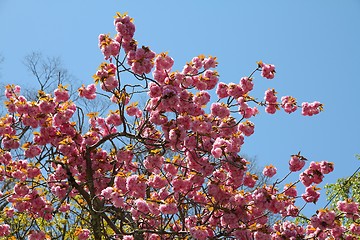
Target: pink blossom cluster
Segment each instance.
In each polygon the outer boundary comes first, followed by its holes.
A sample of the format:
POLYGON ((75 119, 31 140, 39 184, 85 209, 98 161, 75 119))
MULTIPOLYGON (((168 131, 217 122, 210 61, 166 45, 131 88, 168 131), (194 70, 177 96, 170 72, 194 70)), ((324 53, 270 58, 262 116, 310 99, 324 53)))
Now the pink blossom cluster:
POLYGON ((107 34, 100 34, 98 39, 99 43, 99 47, 104 55, 105 60, 111 60, 111 56, 115 58, 119 55, 121 47, 124 49, 125 53, 127 53, 132 50, 136 50, 137 46, 136 42, 133 38, 135 31, 135 26, 133 23, 133 19, 128 16, 129 15, 117 13, 116 17, 114 21, 114 25, 117 32, 116 37, 112 38, 107 34))
POLYGON ((108 35, 104 34, 100 34, 99 37, 98 42, 99 40, 99 47, 101 50, 106 60, 110 59, 111 57, 115 57, 119 54, 120 48, 120 43, 113 39, 108 35))
POLYGON ((121 38, 125 41, 129 41, 133 38, 135 30, 135 26, 132 21, 134 20, 127 15, 125 15, 117 14, 117 16, 114 21, 114 25, 115 25, 118 36, 116 37, 121 38))
POLYGON ((137 50, 130 50, 127 55, 127 61, 130 66, 131 66, 131 70, 136 74, 142 75, 142 74, 146 73, 150 73, 150 72, 154 65, 154 59, 156 55, 156 54, 147 47, 142 46, 144 47, 140 48, 135 49, 137 50))
POLYGON ((213 56, 205 57, 204 55, 200 55, 198 56, 193 58, 190 62, 185 65, 182 71, 183 74, 188 75, 194 75, 198 74, 200 69, 204 68, 204 70, 207 70, 211 68, 215 68, 217 65, 216 57, 211 57, 213 56))
POLYGON ((284 110, 285 112, 290 113, 295 112, 297 109, 297 104, 296 99, 290 96, 285 96, 281 98, 281 106, 284 110))
POLYGON ((60 84, 59 84, 57 89, 55 89, 54 94, 54 100, 56 103, 61 102, 65 102, 70 99, 69 93, 66 87, 60 84))
POLYGON ((270 165, 266 166, 263 170, 263 172, 262 172, 264 176, 268 177, 272 177, 276 174, 277 170, 276 167, 273 166, 273 165, 270 165))
POLYGON ((319 190, 321 189, 316 187, 316 185, 311 185, 314 184, 318 184, 322 182, 324 177, 324 174, 327 174, 333 171, 333 163, 330 163, 326 161, 321 161, 323 162, 311 162, 309 168, 300 174, 300 180, 306 187, 305 193, 303 195, 302 193, 302 198, 307 202, 311 202, 316 203, 318 200, 320 196, 319 190))
POLYGON ((4 224, 0 225, 0 237, 4 237, 5 236, 10 235, 11 231, 10 233, 10 226, 7 224, 4 224))
POLYGON ((135 104, 131 104, 126 107, 126 111, 129 116, 135 116, 139 118, 141 117, 142 113, 142 112, 137 106, 137 104, 133 103, 135 104))
POLYGON ((320 209, 317 214, 311 218, 311 222, 312 226, 316 228, 323 229, 329 228, 331 229, 335 227, 336 223, 335 224, 336 217, 336 213, 333 211, 326 209, 320 209))
POLYGON ((45 240, 46 238, 46 234, 42 231, 37 231, 31 230, 29 235, 28 236, 28 240, 45 240))
POLYGON ((302 115, 307 116, 311 116, 315 115, 319 113, 323 110, 323 104, 317 101, 316 101, 312 103, 308 103, 306 102, 302 103, 302 115))
POLYGON ((238 110, 239 112, 243 117, 244 118, 248 119, 249 118, 256 116, 259 112, 258 108, 256 106, 252 107, 250 107, 247 103, 247 102, 246 98, 242 97, 239 97, 237 100, 239 106, 238 110))
POLYGON ((325 161, 321 161, 323 162, 311 162, 309 168, 300 174, 300 181, 307 187, 314 183, 317 184, 321 183, 323 181, 324 175, 329 173, 333 171, 334 168, 332 163, 325 161))
POLYGON ((359 203, 355 202, 350 199, 346 199, 346 200, 337 202, 337 209, 342 212, 346 214, 347 218, 355 220, 359 219, 359 203))
POLYGON ((320 190, 320 188, 318 188, 314 185, 313 185, 306 187, 305 192, 305 193, 302 194, 302 198, 303 198, 305 202, 316 203, 318 200, 320 196, 320 192, 317 190, 320 190))
POLYGON ((75 235, 77 235, 78 239, 81 240, 86 240, 90 238, 90 230, 86 229, 79 229, 79 231, 77 231, 75 235))
POLYGON ((305 166, 305 162, 307 159, 300 155, 300 153, 296 155, 292 155, 290 160, 289 161, 289 168, 291 172, 294 172, 299 171, 305 166))
POLYGON ((89 85, 85 87, 83 84, 78 90, 80 98, 81 97, 83 97, 89 100, 92 100, 96 98, 96 88, 95 84, 89 84, 89 85))
POLYGON ((136 48, 136 44, 133 38, 135 31, 135 26, 133 22, 133 19, 128 16, 129 15, 117 13, 117 15, 114 21, 115 28, 117 32, 117 34, 115 38, 117 42, 121 44, 127 54, 130 50, 136 48))
POLYGON ((275 66, 271 64, 267 64, 260 62, 259 65, 261 68, 261 76, 262 76, 268 79, 273 79, 275 75, 275 66))
POLYGON ((269 89, 265 92, 265 96, 264 98, 266 105, 265 111, 270 114, 274 114, 278 108, 277 98, 276 94, 277 94, 274 89, 269 89))
POLYGON ((302 227, 297 225, 292 222, 288 221, 285 221, 281 223, 276 223, 273 227, 273 228, 275 232, 272 237, 273 240, 292 239, 300 239, 304 236, 305 232, 305 229, 302 227))
MULTIPOLYGON (((101 88, 105 91, 111 91, 115 89, 119 84, 119 80, 116 79, 116 73, 117 69, 115 65, 111 63, 107 63, 105 62, 100 65, 99 69, 93 77, 95 80, 95 82, 100 82, 101 86, 101 88)), ((92 96, 89 96, 94 94, 94 90, 96 91, 96 88, 94 89, 94 86, 89 86, 88 89, 80 88, 82 89, 78 92, 80 93, 84 93, 84 90, 87 91, 88 95, 91 99, 92 96)))
POLYGON ((154 79, 158 81, 159 82, 164 83, 165 81, 169 83, 170 81, 169 74, 174 63, 174 60, 166 53, 161 53, 156 56, 154 64, 155 68, 153 72, 154 79))
POLYGON ((254 79, 248 77, 244 77, 240 79, 240 83, 239 84, 231 83, 230 84, 220 83, 218 84, 216 92, 219 98, 223 98, 231 96, 232 97, 236 99, 240 97, 242 97, 250 92, 253 88, 254 84, 252 80, 254 79))
POLYGON ((245 136, 251 136, 254 132, 255 124, 248 120, 246 120, 246 121, 239 124, 238 126, 238 130, 242 132, 245 136))
POLYGON ((209 237, 213 237, 213 233, 212 233, 211 229, 207 229, 206 227, 202 226, 194 226, 190 228, 190 233, 195 239, 204 240, 208 239, 209 237))

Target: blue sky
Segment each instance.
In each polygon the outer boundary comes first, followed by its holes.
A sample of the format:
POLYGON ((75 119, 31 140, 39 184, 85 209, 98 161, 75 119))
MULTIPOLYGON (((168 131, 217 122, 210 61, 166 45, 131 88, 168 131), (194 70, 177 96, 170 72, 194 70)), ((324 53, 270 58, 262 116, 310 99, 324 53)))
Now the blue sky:
POLYGON ((339 177, 349 176, 360 164, 354 155, 360 152, 360 109, 358 103, 360 84, 358 73, 360 50, 360 0, 338 1, 333 0, 275 1, 262 0, 254 1, 193 1, 189 0, 175 1, 147 1, 125 0, 88 1, 0 0, 0 53, 6 59, 0 66, 0 81, 5 82, 14 82, 29 85, 35 84, 34 80, 22 64, 24 56, 34 51, 38 51, 48 56, 59 56, 75 81, 87 84, 92 82, 92 77, 103 58, 97 46, 97 38, 100 33, 115 33, 113 26, 113 17, 116 11, 127 12, 134 18, 137 29, 135 35, 140 45, 147 45, 157 53, 168 51, 175 61, 175 69, 181 70, 183 65, 193 57, 201 54, 218 56, 220 80, 224 82, 238 82, 240 78, 251 73, 259 59, 276 65, 277 74, 274 80, 266 80, 255 74, 255 97, 263 98, 263 92, 269 88, 276 88, 279 97, 292 94, 299 102, 319 100, 325 104, 325 111, 314 117, 302 117, 299 111, 290 115, 280 112, 273 115, 266 114, 261 109, 261 114, 252 120, 256 125, 255 134, 247 140, 242 152, 250 156, 256 156, 261 166, 272 163, 279 169, 279 177, 286 173, 289 156, 300 151, 311 161, 329 160, 335 163, 335 171, 326 177, 326 182, 333 182, 339 177))

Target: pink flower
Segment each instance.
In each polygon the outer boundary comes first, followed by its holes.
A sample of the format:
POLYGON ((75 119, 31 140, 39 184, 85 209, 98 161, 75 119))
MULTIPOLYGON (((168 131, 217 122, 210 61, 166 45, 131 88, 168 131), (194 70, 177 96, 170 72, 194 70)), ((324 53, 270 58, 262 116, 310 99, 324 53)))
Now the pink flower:
POLYGON ((277 105, 271 104, 270 104, 265 107, 265 111, 270 114, 274 114, 275 113, 277 109, 277 105))
POLYGON ((134 240, 134 237, 133 236, 125 235, 123 238, 123 240, 134 240))
POLYGON ((130 50, 127 56, 127 61, 130 66, 131 64, 131 70, 136 74, 141 75, 145 73, 150 73, 150 72, 154 65, 153 60, 156 56, 155 53, 148 48, 143 46, 142 48, 138 48, 135 52, 135 50, 130 50))
POLYGON ((187 192, 191 189, 192 185, 192 184, 189 180, 185 180, 179 177, 177 177, 173 179, 172 183, 173 187, 173 191, 176 192, 186 193, 187 192))
POLYGON ((166 178, 164 178, 156 174, 153 175, 152 174, 148 180, 148 185, 154 188, 160 189, 161 188, 165 187, 167 185, 167 181, 166 178))
POLYGON ((86 240, 90 238, 90 230, 86 229, 81 229, 80 233, 78 235, 78 239, 81 240, 86 240))
POLYGON ((206 70, 210 68, 215 68, 217 65, 218 64, 216 60, 216 57, 209 56, 209 57, 203 59, 202 64, 204 69, 206 70))
MULTIPOLYGON (((349 229, 353 234, 357 234, 360 235, 360 224, 356 223, 352 223, 349 228, 349 229)), ((351 239, 353 239, 352 237, 351 239)))
POLYGON ((299 211, 298 207, 297 207, 293 205, 290 205, 286 207, 286 215, 294 217, 297 217, 299 213, 299 211))
POLYGON ((40 231, 31 231, 31 233, 28 237, 28 240, 42 240, 46 239, 46 234, 44 232, 40 231))
POLYGON ((334 169, 334 164, 330 162, 325 161, 321 161, 320 164, 320 170, 322 174, 327 174, 333 171, 334 169))
POLYGON ((299 155, 292 155, 290 160, 289 163, 289 167, 290 171, 294 172, 299 171, 303 168, 305 164, 305 160, 306 160, 305 158, 299 155))
POLYGON ((240 79, 240 85, 244 93, 245 94, 251 91, 252 90, 254 85, 252 81, 252 78, 244 77, 240 79))
POLYGON ((120 39, 122 38, 120 34, 117 34, 115 38, 118 42, 122 41, 122 48, 124 49, 125 53, 127 53, 132 50, 136 50, 137 48, 137 44, 136 40, 132 39, 129 41, 128 41, 125 39, 120 39))
POLYGON ((265 92, 265 96, 264 98, 266 105, 265 111, 270 114, 274 114, 279 108, 278 106, 276 94, 277 94, 274 89, 269 89, 265 92))
POLYGON ((10 230, 10 226, 7 224, 4 224, 0 225, 0 235, 1 237, 5 236, 10 235, 11 231, 10 230))
POLYGON ((108 187, 102 190, 100 195, 106 199, 107 199, 107 200, 111 198, 111 194, 112 194, 114 190, 113 187, 108 187))
POLYGON ((296 186, 291 184, 287 184, 286 186, 285 184, 284 190, 284 194, 290 197, 296 197, 297 195, 297 193, 296 186))
MULTIPOLYGON (((110 64, 105 62, 100 65, 99 69, 93 77, 96 83, 99 82, 101 83, 101 88, 105 91, 111 91, 117 87, 118 87, 119 82, 116 78, 116 74, 117 68, 114 64, 110 63, 110 64)), ((89 91, 90 91, 88 95, 93 95, 96 90, 93 86, 89 86, 89 91)), ((87 90, 83 88, 83 89, 79 91, 87 91, 87 90)))
POLYGON ((155 68, 158 70, 165 70, 166 72, 170 72, 172 67, 174 63, 174 60, 165 53, 160 53, 155 59, 155 68))
POLYGON ((176 214, 178 211, 177 205, 174 203, 169 203, 165 204, 160 204, 159 209, 163 214, 176 214))
POLYGON ((203 80, 205 80, 206 86, 206 90, 210 90, 216 87, 217 84, 219 79, 219 75, 217 71, 210 70, 206 70, 203 74, 203 80))
POLYGON ((146 169, 150 172, 155 172, 157 173, 161 169, 165 159, 164 158, 163 156, 156 154, 152 155, 148 155, 145 159, 143 163, 146 169))
POLYGON ((243 96, 244 95, 244 91, 240 84, 230 83, 229 82, 227 89, 227 94, 230 96, 235 98, 236 99, 243 96))
POLYGON ((263 172, 262 172, 264 176, 271 177, 272 177, 276 174, 277 170, 273 165, 270 165, 266 166, 263 170, 263 172))
POLYGON ((202 68, 203 64, 202 59, 203 61, 203 56, 196 56, 198 57, 194 57, 191 61, 192 65, 198 70, 202 68))
POLYGON ((209 234, 207 230, 207 227, 205 226, 195 226, 191 228, 190 229, 190 234, 195 238, 193 239, 203 240, 208 239, 206 238, 210 235, 209 234))
POLYGON ((196 75, 198 72, 198 68, 197 70, 196 65, 195 67, 192 61, 191 63, 187 63, 183 68, 182 72, 181 73, 185 75, 196 75))
POLYGON ((79 93, 80 98, 81 97, 84 97, 89 100, 95 99, 96 97, 96 88, 95 84, 91 84, 86 87, 83 84, 82 87, 78 89, 79 93))
POLYGON ((318 200, 320 196, 320 192, 318 192, 319 188, 316 188, 316 186, 308 186, 306 189, 304 194, 302 194, 302 198, 307 202, 309 202, 316 203, 318 200))
POLYGON ((136 175, 132 175, 128 177, 126 181, 126 187, 130 195, 137 198, 143 198, 145 197, 146 189, 146 185, 144 181, 140 176, 136 175))
POLYGON ((228 117, 230 115, 230 111, 226 106, 225 104, 219 103, 213 103, 211 106, 211 114, 215 116, 217 116, 222 119, 228 117))
POLYGON ((117 191, 111 194, 111 201, 114 206, 118 208, 123 208, 125 206, 124 197, 120 195, 121 194, 117 191))
POLYGON ((137 107, 137 103, 135 103, 128 105, 126 108, 126 113, 130 116, 135 116, 139 118, 141 117, 142 113, 142 111, 137 107))
POLYGON ((13 218, 15 211, 15 209, 13 208, 5 208, 5 211, 4 209, 6 216, 6 217, 13 218))
POLYGON ((19 183, 14 186, 14 191, 18 196, 22 197, 29 193, 30 190, 29 190, 28 186, 24 184, 19 184, 19 183))
POLYGON ((199 91, 201 92, 198 92, 194 98, 194 102, 199 105, 202 106, 206 105, 210 100, 210 94, 208 92, 204 91, 199 91))
POLYGON ((103 78, 103 81, 101 81, 101 88, 105 91, 111 91, 115 89, 119 85, 119 81, 117 80, 115 76, 111 75, 111 76, 106 77, 108 78, 103 78))
POLYGON ((178 173, 178 170, 174 164, 168 163, 166 164, 164 164, 164 170, 166 171, 167 175, 173 176, 176 175, 177 171, 178 173))
POLYGON ((217 96, 218 94, 219 99, 224 98, 229 96, 228 91, 228 85, 224 83, 220 82, 217 87, 216 92, 217 96))
POLYGON ((19 96, 20 94, 21 87, 17 85, 16 86, 14 85, 7 85, 5 89, 5 94, 6 98, 10 99, 10 98, 19 96))
MULTIPOLYGON (((304 172, 300 174, 300 180, 304 185, 304 186, 308 187, 309 186, 313 183, 314 183, 314 176, 312 172, 310 171, 304 171, 304 172)), ((322 181, 317 181, 318 183, 322 181)))
POLYGON ((297 104, 296 99, 290 96, 285 96, 281 98, 281 106, 284 110, 285 112, 290 113, 291 113, 297 110, 297 104))
POLYGON ((70 209, 70 204, 62 204, 59 209, 59 211, 64 213, 69 211, 70 209))
POLYGON ((110 58, 111 56, 115 57, 119 54, 120 48, 120 43, 113 39, 108 36, 110 35, 104 34, 100 34, 98 38, 99 42, 99 47, 101 50, 106 60, 110 58))
POLYGON ((54 100, 56 102, 63 102, 67 101, 70 97, 67 89, 61 85, 59 85, 59 86, 54 92, 55 97, 54 100))
POLYGON ((275 103, 276 103, 277 100, 276 93, 275 89, 269 89, 265 91, 265 95, 264 99, 266 102, 275 103))
POLYGON ((259 65, 261 68, 262 69, 261 76, 266 78, 269 79, 273 79, 275 75, 275 66, 270 64, 266 64, 261 62, 259 62, 259 65))
POLYGON ((15 149, 19 148, 20 144, 18 140, 15 136, 7 136, 2 139, 3 148, 6 149, 15 149))
POLYGON ((151 114, 150 119, 149 117, 150 122, 157 125, 161 125, 167 122, 168 120, 168 119, 164 113, 161 113, 157 111, 152 111, 151 114))
POLYGON ((149 211, 149 207, 146 201, 142 199, 139 199, 135 200, 135 203, 137 210, 144 214, 145 214, 149 213, 150 209, 149 211))
POLYGON ((349 199, 345 201, 341 201, 337 202, 337 208, 341 211, 350 214, 358 214, 359 212, 359 203, 353 202, 353 201, 349 199))
POLYGON ((244 180, 244 185, 250 188, 253 188, 255 185, 257 180, 257 176, 249 173, 248 171, 245 175, 244 180))
POLYGON ((327 209, 320 209, 317 214, 311 218, 311 224, 316 228, 322 229, 323 230, 327 228, 333 228, 335 224, 334 223, 336 216, 335 212, 327 209))
POLYGON ((110 124, 114 126, 118 126, 122 124, 122 120, 120 115, 120 111, 119 110, 115 111, 111 111, 110 109, 110 114, 108 116, 105 120, 106 123, 110 125, 110 124))
POLYGON ((148 93, 151 98, 153 98, 160 97, 162 94, 162 90, 160 86, 156 84, 151 82, 149 85, 149 93, 148 93))
POLYGON ((245 136, 249 136, 253 134, 254 132, 255 125, 251 122, 247 120, 248 121, 243 122, 238 125, 238 130, 242 132, 245 136))
POLYGON ((300 174, 300 181, 306 186, 308 186, 314 183, 318 184, 321 183, 324 177, 324 173, 322 173, 322 169, 325 173, 325 174, 332 170, 332 163, 329 163, 329 166, 327 162, 323 161, 322 163, 316 162, 311 162, 309 168, 304 171, 304 172, 300 174), (323 169, 320 167, 323 166, 323 169))
POLYGON ((124 14, 120 14, 118 13, 116 19, 115 17, 114 23, 116 30, 117 31, 119 36, 117 38, 120 42, 120 40, 125 41, 129 41, 133 38, 135 31, 135 26, 131 19, 128 15, 124 14))
POLYGON ((39 105, 39 110, 43 113, 50 113, 54 112, 56 105, 56 103, 51 99, 47 99, 49 100, 42 100, 39 105))
POLYGON ((319 102, 316 101, 312 103, 308 103, 306 102, 302 103, 302 115, 307 116, 312 116, 317 114, 323 111, 323 104, 322 104, 319 102))
POLYGON ((28 158, 34 158, 34 157, 39 155, 41 152, 42 151, 40 147, 36 145, 30 145, 29 148, 28 147, 25 151, 25 157, 28 158))

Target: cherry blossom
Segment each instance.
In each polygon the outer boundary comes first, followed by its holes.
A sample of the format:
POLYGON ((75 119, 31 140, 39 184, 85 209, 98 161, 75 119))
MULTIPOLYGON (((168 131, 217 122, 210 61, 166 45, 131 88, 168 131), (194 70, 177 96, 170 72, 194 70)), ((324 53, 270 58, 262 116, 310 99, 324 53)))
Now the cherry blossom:
POLYGON ((314 204, 320 200, 320 185, 334 169, 334 164, 328 161, 309 161, 299 153, 291 155, 288 162, 289 174, 270 183, 262 183, 261 178, 268 179, 278 175, 283 164, 265 166, 262 173, 255 173, 244 156, 243 146, 253 139, 257 116, 263 107, 269 115, 281 110, 291 114, 301 107, 302 115, 313 116, 323 111, 323 104, 317 101, 311 103, 305 102, 299 107, 295 98, 284 94, 279 103, 275 89, 268 87, 263 98, 256 95, 256 84, 268 84, 256 78, 257 74, 268 79, 275 78, 275 65, 260 62, 250 74, 232 82, 220 82, 216 57, 201 55, 193 57, 178 70, 174 70, 175 60, 167 53, 156 53, 148 47, 139 47, 135 38, 135 21, 126 14, 117 13, 114 22, 115 37, 105 34, 99 34, 99 47, 105 59, 93 77, 95 82, 79 87, 77 96, 61 83, 53 87, 54 91, 42 88, 32 101, 23 95, 20 85, 8 85, 5 89, 5 115, 0 118, 0 178, 4 185, 0 196, 4 209, 1 217, 0 236, 15 239, 18 226, 24 226, 27 239, 73 238, 82 239, 223 239, 354 239, 360 237, 359 216, 359 204, 351 199, 339 201, 336 209, 320 209, 310 217, 303 216, 299 203, 314 204), (81 105, 80 99, 84 102, 102 100, 110 107, 102 112, 91 111, 90 107, 81 105), (273 225, 269 224, 270 215, 278 215, 282 219, 273 225), (289 175, 295 175, 297 180, 292 183, 287 182, 289 175), (301 218, 303 222, 299 223, 293 218, 301 218))

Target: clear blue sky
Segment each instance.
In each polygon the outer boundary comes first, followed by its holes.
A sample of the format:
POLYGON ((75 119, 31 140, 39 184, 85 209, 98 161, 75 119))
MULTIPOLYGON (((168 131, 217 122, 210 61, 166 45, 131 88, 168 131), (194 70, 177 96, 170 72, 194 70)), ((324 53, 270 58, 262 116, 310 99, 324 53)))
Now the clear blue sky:
POLYGON ((256 61, 260 60, 276 65, 277 74, 275 79, 269 81, 255 75, 255 96, 262 98, 265 90, 269 88, 275 88, 280 96, 291 95, 296 96, 299 102, 319 100, 325 104, 325 112, 313 117, 302 117, 299 111, 291 115, 280 112, 274 115, 262 114, 253 120, 256 125, 255 134, 246 141, 243 152, 250 156, 257 156, 260 165, 275 164, 279 170, 279 177, 287 171, 289 156, 299 151, 311 161, 327 160, 335 163, 335 171, 326 177, 326 182, 334 182, 336 178, 350 175, 360 164, 354 155, 360 152, 360 113, 359 100, 360 82, 358 70, 360 51, 360 0, 338 1, 334 0, 274 1, 263 0, 253 1, 240 0, 226 1, 164 1, 109 0, 103 1, 59 1, 37 0, 30 1, 8 0, 0 0, 0 52, 6 60, 0 65, 1 81, 33 84, 33 79, 22 64, 23 57, 33 51, 39 51, 48 56, 60 56, 65 66, 77 81, 87 84, 92 81, 92 76, 103 59, 97 46, 97 38, 100 33, 115 33, 113 26, 113 17, 116 11, 127 12, 134 18, 137 29, 135 36, 140 45, 148 45, 156 52, 168 51, 175 60, 175 68, 180 70, 186 61, 199 54, 218 56, 219 64, 218 70, 222 82, 238 82, 241 77, 249 74, 256 66, 256 61))

